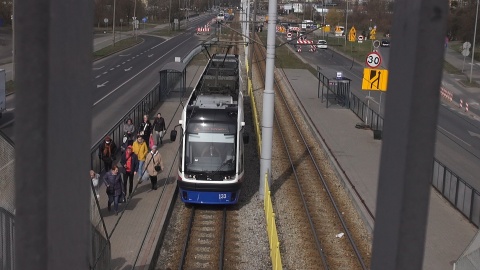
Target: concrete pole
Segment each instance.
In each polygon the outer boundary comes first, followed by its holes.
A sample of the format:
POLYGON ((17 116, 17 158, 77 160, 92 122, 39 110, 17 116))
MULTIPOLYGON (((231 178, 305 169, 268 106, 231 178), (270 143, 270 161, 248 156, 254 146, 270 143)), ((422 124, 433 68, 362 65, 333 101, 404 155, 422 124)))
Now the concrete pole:
POLYGON ((473 44, 472 49, 471 67, 470 70, 470 84, 472 81, 472 76, 474 61, 475 48, 476 40, 477 24, 478 18, 479 0, 477 0, 476 11, 475 23, 474 30, 473 44))
POLYGON ((268 171, 269 187, 271 183, 271 162, 272 152, 273 130, 274 102, 274 79, 275 57, 276 23, 277 19, 277 0, 269 0, 268 17, 266 67, 265 88, 263 96, 263 109, 264 107, 262 118, 262 147, 260 165, 260 183, 259 194, 263 199, 264 191, 264 177, 268 171))
POLYGON ((16 63, 15 122, 14 132, 16 140, 15 151, 16 160, 15 167, 16 210, 15 223, 15 268, 33 270, 56 269, 90 269, 89 255, 92 251, 89 242, 91 238, 90 230, 89 209, 91 194, 90 183, 88 177, 91 142, 92 100, 93 86, 92 82, 93 20, 94 1, 61 0, 24 0, 15 2, 15 39, 16 63))
MULTIPOLYGON (((249 37, 250 33, 249 26, 248 28, 248 23, 250 20, 250 0, 246 0, 247 7, 246 12, 247 10, 246 19, 245 36, 248 37, 249 37)), ((246 46, 245 49, 245 54, 248 58, 250 47, 251 46, 246 46)), ((248 39, 247 42, 249 42, 248 39)))
POLYGON ((395 2, 392 32, 392 44, 397 44, 390 49, 390 58, 388 82, 388 96, 385 113, 384 132, 381 152, 379 178, 378 184, 371 270, 392 270, 401 269, 418 270, 423 269, 423 262, 431 187, 431 181, 433 176, 432 161, 435 149, 436 134, 439 103, 439 90, 442 76, 445 46, 444 46, 448 15, 448 0, 406 0, 395 2))
MULTIPOLYGON (((251 32, 252 30, 251 37, 249 38, 253 39, 255 35, 255 31, 256 19, 257 12, 258 0, 253 0, 254 6, 253 18, 251 25, 251 32)), ((249 63, 248 75, 248 77, 251 81, 253 79, 252 76, 253 57, 254 51, 252 45, 253 46, 255 46, 255 44, 254 43, 250 43, 252 46, 251 45, 251 50, 249 52, 249 60, 248 65, 249 63)))

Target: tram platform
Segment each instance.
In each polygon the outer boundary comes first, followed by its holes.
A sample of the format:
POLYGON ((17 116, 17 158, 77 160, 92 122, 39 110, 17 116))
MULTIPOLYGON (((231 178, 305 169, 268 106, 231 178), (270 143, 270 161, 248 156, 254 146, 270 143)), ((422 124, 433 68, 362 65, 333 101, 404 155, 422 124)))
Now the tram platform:
MULTIPOLYGON (((119 204, 119 213, 117 217, 114 211, 108 212, 107 205, 108 198, 103 185, 100 190, 100 208, 110 237, 111 247, 111 269, 149 269, 162 228, 167 217, 170 204, 175 203, 176 189, 176 173, 174 165, 177 161, 178 139, 175 143, 170 141, 169 136, 170 131, 177 125, 183 108, 180 104, 179 93, 172 92, 170 97, 161 102, 155 112, 150 115, 151 120, 159 111, 166 120, 167 132, 163 140, 163 144, 158 147, 159 151, 162 156, 165 170, 160 175, 158 179, 158 190, 151 190, 150 180, 137 185, 133 195, 128 204, 119 204)), ((201 75, 202 66, 187 66, 186 75, 186 99, 201 75)), ((134 180, 134 188, 138 181, 138 175, 134 180)))
MULTIPOLYGON (((348 177, 365 202, 366 207, 375 214, 381 147, 382 142, 374 139, 372 131, 354 128, 356 124, 360 121, 352 111, 340 106, 326 106, 317 95, 318 80, 307 69, 284 69, 285 73, 291 84, 306 120, 310 122, 311 127, 317 134, 319 141, 324 141, 330 150, 329 155, 333 154, 338 163, 337 170, 341 176, 344 171, 344 176, 348 177)), ((453 264, 459 257, 475 235, 477 229, 445 200, 433 187, 431 193, 423 269, 448 270, 453 269, 453 264)), ((359 206, 359 211, 370 228, 373 232, 373 221, 365 210, 367 208, 359 206)), ((357 198, 356 204, 361 205, 357 198)))

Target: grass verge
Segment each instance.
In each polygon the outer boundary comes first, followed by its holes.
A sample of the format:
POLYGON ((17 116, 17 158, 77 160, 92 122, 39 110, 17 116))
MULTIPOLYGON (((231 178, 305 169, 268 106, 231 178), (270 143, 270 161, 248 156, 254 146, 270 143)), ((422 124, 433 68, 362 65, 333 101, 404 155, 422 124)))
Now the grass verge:
POLYGON ((93 55, 94 61, 98 60, 109 55, 113 54, 126 49, 135 45, 143 41, 143 39, 142 38, 138 38, 130 37, 131 38, 124 39, 119 41, 115 43, 115 46, 111 45, 97 51, 93 53, 93 55))

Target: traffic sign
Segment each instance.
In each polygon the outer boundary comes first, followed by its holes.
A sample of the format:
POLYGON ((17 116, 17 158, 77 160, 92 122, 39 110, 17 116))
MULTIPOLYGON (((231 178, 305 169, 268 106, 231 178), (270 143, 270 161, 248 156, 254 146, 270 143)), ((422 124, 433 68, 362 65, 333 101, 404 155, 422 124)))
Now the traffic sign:
POLYGON ((349 41, 354 42, 356 39, 356 30, 352 25, 352 27, 349 32, 349 41))
POLYGON ((471 43, 469 42, 464 42, 462 46, 463 49, 466 50, 470 49, 471 45, 471 43))
POLYGON ((469 56, 470 52, 469 49, 464 49, 463 51, 462 49, 462 54, 464 57, 469 56))
POLYGON ((108 21, 108 18, 105 18, 104 21, 104 23, 108 23, 109 19, 108 21))
POLYGON ((362 90, 387 91, 388 77, 388 70, 382 69, 371 69, 365 68, 364 70, 364 74, 362 82, 362 90))
POLYGON ((362 43, 363 42, 363 38, 365 38, 361 35, 359 35, 358 38, 358 43, 362 43))
POLYGON ((381 62, 381 56, 376 52, 372 52, 368 54, 366 58, 366 65, 371 68, 376 68, 380 66, 381 62))

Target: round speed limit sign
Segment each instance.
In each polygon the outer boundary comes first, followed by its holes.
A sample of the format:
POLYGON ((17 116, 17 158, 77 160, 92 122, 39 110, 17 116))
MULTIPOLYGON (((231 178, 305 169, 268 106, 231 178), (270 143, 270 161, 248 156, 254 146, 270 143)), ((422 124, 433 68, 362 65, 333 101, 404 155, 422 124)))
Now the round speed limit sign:
POLYGON ((371 68, 376 68, 380 66, 381 62, 381 56, 376 52, 372 52, 368 54, 366 58, 366 65, 371 68))

